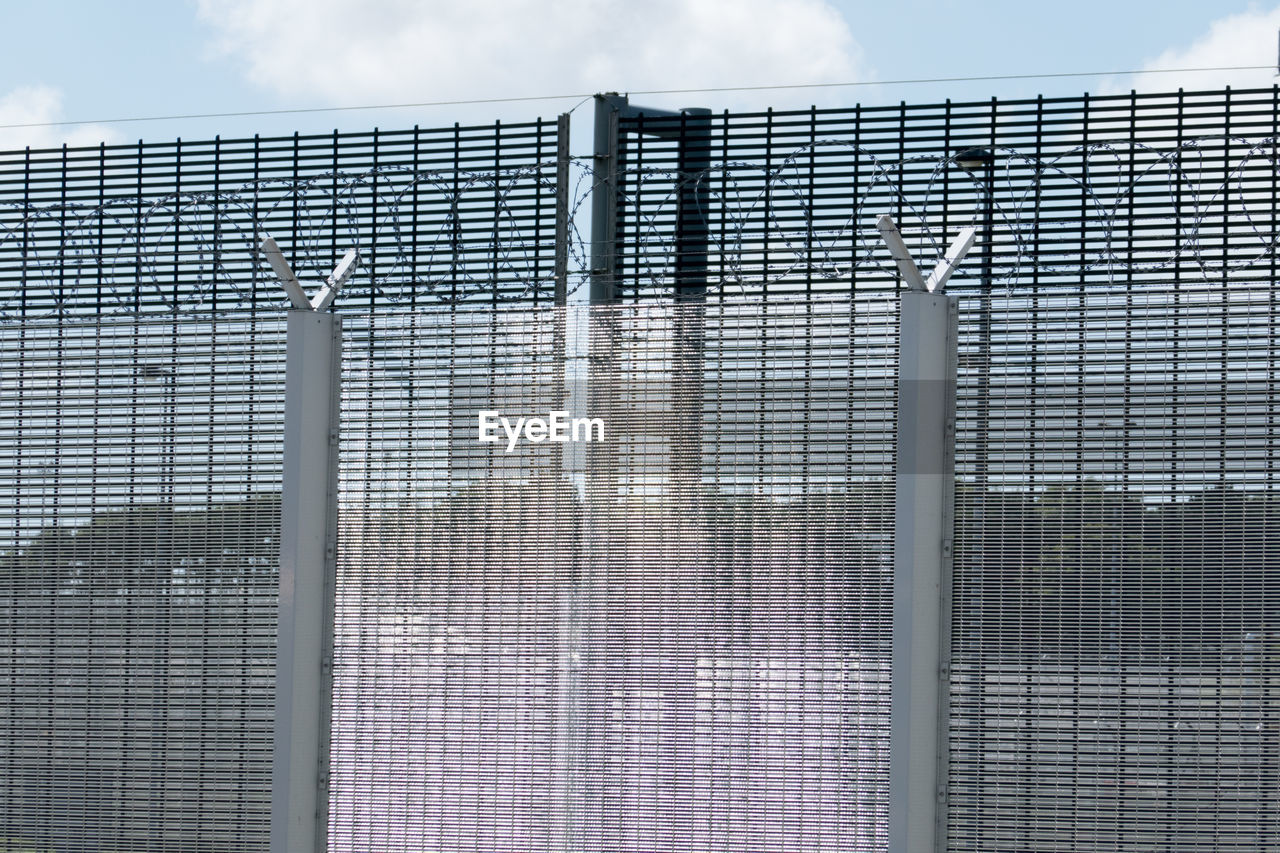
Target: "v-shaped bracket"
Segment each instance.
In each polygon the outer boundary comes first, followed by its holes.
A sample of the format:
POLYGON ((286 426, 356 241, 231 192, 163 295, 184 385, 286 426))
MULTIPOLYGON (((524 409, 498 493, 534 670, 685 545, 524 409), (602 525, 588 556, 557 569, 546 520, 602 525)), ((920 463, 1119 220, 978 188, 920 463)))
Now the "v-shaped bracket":
POLYGON ((296 277, 274 239, 264 233, 259 249, 267 259, 294 307, 301 310, 324 311, 332 304, 342 286, 352 275, 357 267, 359 255, 356 249, 350 248, 313 297, 308 297, 301 283, 296 277))
POLYGON ((911 256, 891 215, 883 214, 877 219, 877 227, 898 267, 903 278, 913 290, 924 292, 944 291, 946 283, 961 261, 974 245, 976 234, 975 227, 968 227, 961 231, 927 279, 923 278, 918 267, 911 256))

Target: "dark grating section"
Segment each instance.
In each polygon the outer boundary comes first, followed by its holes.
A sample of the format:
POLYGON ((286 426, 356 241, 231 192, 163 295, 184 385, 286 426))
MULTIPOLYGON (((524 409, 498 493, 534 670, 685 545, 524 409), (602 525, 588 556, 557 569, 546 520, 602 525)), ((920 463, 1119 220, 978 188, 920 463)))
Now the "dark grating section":
POLYGON ((952 290, 968 293, 989 281, 999 288, 1035 285, 1079 289, 1144 278, 1150 281, 1270 280, 1274 277, 1277 222, 1276 138, 1280 135, 1280 96, 1275 89, 1090 97, 715 114, 704 138, 691 130, 691 116, 623 118, 619 121, 621 155, 617 218, 618 292, 626 299, 660 298, 674 293, 687 269, 705 264, 712 297, 822 292, 844 293, 894 286, 898 276, 874 226, 878 215, 892 213, 926 272, 961 228, 972 224, 988 235, 953 280, 952 290), (956 158, 974 147, 993 155, 987 166, 956 158))
POLYGON ((114 850, 263 850, 269 839, 284 365, 283 322, 240 318, 0 324, 0 662, 0 847, 63 853, 114 850))
POLYGON ((277 280, 255 253, 260 231, 273 235, 301 279, 322 282, 349 247, 359 247, 363 263, 338 304, 348 310, 466 300, 551 299, 554 268, 556 123, 534 123, 269 138, 187 141, 0 153, 0 320, 161 312, 219 312, 262 309, 273 315, 285 305, 277 280))
POLYGON ((947 841, 949 850, 1252 851, 1280 846, 1280 540, 1277 298, 1272 286, 1147 285, 1141 288, 1017 294, 962 302, 956 549, 953 615, 947 841))
POLYGON ((363 319, 347 332, 329 838, 334 850, 684 850, 823 851, 882 848, 887 774, 894 379, 896 306, 884 299, 578 309, 452 310, 363 319), (604 441, 480 443, 478 412, 544 417, 555 408, 604 422, 604 441))

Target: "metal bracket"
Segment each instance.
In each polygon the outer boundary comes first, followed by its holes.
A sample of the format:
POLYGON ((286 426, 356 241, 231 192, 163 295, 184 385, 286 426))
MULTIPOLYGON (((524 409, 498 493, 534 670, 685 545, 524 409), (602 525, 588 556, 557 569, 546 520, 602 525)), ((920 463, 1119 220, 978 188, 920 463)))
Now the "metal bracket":
POLYGON ((348 250, 344 256, 313 297, 309 298, 274 239, 265 233, 259 248, 266 257, 295 309, 323 312, 329 308, 343 285, 350 279, 358 265, 359 253, 353 248, 348 250))
POLYGON ((976 238, 976 229, 970 226, 962 230, 926 280, 921 273, 905 244, 896 223, 889 214, 882 214, 877 221, 877 227, 892 256, 897 264, 900 272, 912 290, 923 292, 943 291, 947 282, 965 255, 971 250, 976 238))

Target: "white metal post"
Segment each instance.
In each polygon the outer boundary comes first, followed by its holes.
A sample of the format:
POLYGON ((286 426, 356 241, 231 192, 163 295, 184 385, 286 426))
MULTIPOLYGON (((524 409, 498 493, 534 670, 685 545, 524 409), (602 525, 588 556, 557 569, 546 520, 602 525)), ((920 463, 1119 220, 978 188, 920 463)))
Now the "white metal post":
POLYGON ((286 381, 276 672, 276 696, 273 764, 271 853, 317 853, 327 846, 328 779, 332 688, 334 599, 336 586, 338 440, 340 419, 341 319, 326 311, 357 267, 358 253, 351 249, 313 296, 308 296, 274 240, 265 235, 260 247, 293 305, 287 320, 286 381))
POLYGON ((876 225, 909 290, 902 292, 900 306, 895 504, 895 543, 888 844, 889 853, 931 853, 943 849, 947 769, 946 728, 950 646, 950 599, 954 489, 954 429, 956 396, 958 311, 956 301, 943 293, 946 283, 976 240, 973 227, 962 230, 927 279, 921 274, 891 216, 882 215, 876 225))
POLYGON ((931 853, 939 847, 945 800, 945 708, 949 637, 949 604, 952 508, 954 496, 954 415, 956 379, 956 301, 943 293, 912 290, 901 294, 895 526, 894 606, 888 842, 890 853, 931 853))
POLYGON ((312 853, 323 850, 326 842, 328 754, 332 678, 333 600, 336 577, 336 498, 339 379, 341 347, 341 321, 331 313, 296 309, 289 311, 288 324, 282 528, 279 597, 276 712, 271 853, 312 853))

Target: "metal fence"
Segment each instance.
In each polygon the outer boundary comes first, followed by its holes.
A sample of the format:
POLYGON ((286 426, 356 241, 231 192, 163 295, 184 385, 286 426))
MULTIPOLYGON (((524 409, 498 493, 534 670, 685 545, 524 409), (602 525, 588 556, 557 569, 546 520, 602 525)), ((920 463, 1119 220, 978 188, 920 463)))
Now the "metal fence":
POLYGON ((1006 295, 991 299, 991 346, 961 374, 958 437, 957 558, 953 585, 948 850, 1265 850, 1280 844, 1280 692, 1280 509, 1276 488, 1277 415, 1276 306, 1272 288, 1188 284, 1128 293, 1119 288, 1051 297, 1006 295))
POLYGON ((555 301, 605 274, 619 299, 665 298, 696 271, 712 296, 824 292, 896 286, 897 271, 879 240, 875 218, 890 211, 920 257, 939 256, 956 230, 971 223, 982 231, 975 261, 959 271, 952 289, 1124 286, 1210 280, 1271 281, 1275 275, 1278 103, 1268 89, 683 116, 648 110, 615 98, 614 142, 587 156, 568 152, 568 121, 315 136, 198 141, 0 154, 0 315, 10 320, 48 316, 278 310, 286 304, 255 247, 264 231, 276 237, 300 275, 322 279, 348 247, 362 247, 362 264, 339 310, 386 310, 455 302, 555 301), (974 148, 990 154, 985 160, 956 158, 974 148))
POLYGON ((184 141, 0 154, 0 315, 9 321, 37 318, 151 313, 202 314, 261 310, 275 315, 287 305, 277 283, 256 253, 262 234, 269 233, 281 244, 298 276, 323 279, 348 247, 362 247, 361 272, 348 286, 342 307, 354 310, 476 299, 493 303, 509 299, 551 300, 555 287, 557 122, 540 121, 524 124, 247 139, 184 141))
POLYGON ((344 289, 333 628, 332 717, 314 784, 333 849, 879 850, 889 846, 891 720, 902 702, 890 689, 899 344, 899 269, 881 245, 875 217, 892 212, 920 261, 939 256, 959 228, 975 226, 979 245, 948 286, 958 303, 952 576, 944 586, 940 843, 948 850, 1265 850, 1280 838, 1280 549, 1277 526, 1277 90, 732 114, 663 114, 602 98, 593 156, 569 156, 568 122, 27 152, 0 157, 0 484, 4 543, 0 561, 0 840, 40 850, 262 849, 270 832, 280 547, 286 301, 255 246, 270 232, 303 278, 322 278, 348 247, 361 250, 361 273, 344 289), (478 413, 541 417, 558 410, 604 422, 603 442, 479 442, 478 413))
POLYGON ((981 230, 975 261, 959 271, 952 289, 1090 288, 1109 284, 1166 284, 1208 280, 1271 281, 1275 276, 1277 102, 1274 89, 898 106, 677 116, 617 103, 615 142, 597 153, 616 153, 615 167, 597 171, 597 181, 616 180, 616 290, 625 299, 674 294, 681 264, 702 253, 711 294, 844 292, 893 284, 897 272, 878 237, 876 218, 891 212, 920 257, 938 257, 959 228, 972 224, 981 230), (705 243, 694 245, 687 234, 698 229, 705 243))
POLYGON ((329 833, 333 850, 464 850, 857 849, 881 844, 886 799, 890 599, 893 376, 883 367, 894 340, 895 304, 883 300, 758 305, 473 309, 347 319, 329 833), (603 441, 478 443, 478 413, 541 416, 558 408, 602 420, 603 441), (697 326, 702 344, 695 360, 683 335, 697 326))
POLYGON ((280 516, 279 446, 282 440, 284 345, 280 320, 226 316, 216 321, 149 319, 22 323, 1 325, 0 484, 4 537, 0 568, 0 837, 5 848, 47 851, 259 849, 269 831, 280 516))

